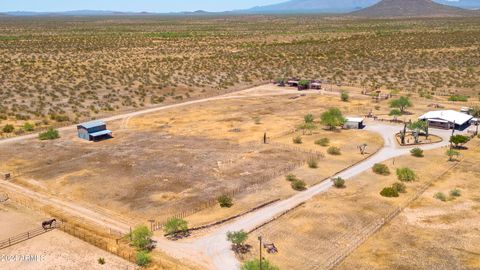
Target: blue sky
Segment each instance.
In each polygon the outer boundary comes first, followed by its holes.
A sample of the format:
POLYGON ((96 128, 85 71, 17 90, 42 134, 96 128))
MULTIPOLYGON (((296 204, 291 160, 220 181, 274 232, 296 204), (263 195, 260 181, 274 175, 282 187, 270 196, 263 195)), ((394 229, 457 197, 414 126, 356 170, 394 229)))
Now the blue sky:
POLYGON ((201 9, 209 11, 221 11, 248 8, 255 6, 283 2, 282 0, 173 0, 83 0, 0 0, 0 11, 58 11, 81 10, 89 9, 90 10, 104 10, 127 11, 171 12, 182 11, 193 11, 201 9))

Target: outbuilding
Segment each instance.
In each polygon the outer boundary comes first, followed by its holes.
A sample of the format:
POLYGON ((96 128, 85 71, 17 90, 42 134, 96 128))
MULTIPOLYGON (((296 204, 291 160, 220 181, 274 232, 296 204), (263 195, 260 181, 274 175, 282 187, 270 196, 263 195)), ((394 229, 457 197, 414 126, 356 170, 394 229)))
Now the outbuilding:
POLYGON ((453 128, 457 129, 462 130, 466 128, 470 125, 470 121, 472 120, 473 116, 460 112, 452 110, 441 110, 439 111, 432 111, 428 112, 420 117, 418 118, 421 120, 428 121, 430 127, 434 128, 445 129, 453 129, 453 128))
POLYGON ((111 138, 112 136, 112 132, 106 128, 106 124, 102 121, 94 121, 90 122, 84 123, 77 125, 78 137, 85 140, 92 141, 98 141, 104 139, 111 138))
POLYGON ((364 118, 358 117, 347 117, 344 126, 345 129, 362 129, 365 127, 364 124, 364 118))

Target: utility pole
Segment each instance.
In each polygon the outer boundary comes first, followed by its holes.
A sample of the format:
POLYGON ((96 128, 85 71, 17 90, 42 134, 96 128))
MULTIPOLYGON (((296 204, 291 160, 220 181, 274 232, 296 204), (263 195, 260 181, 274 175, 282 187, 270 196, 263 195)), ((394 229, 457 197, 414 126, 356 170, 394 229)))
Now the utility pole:
POLYGON ((259 254, 260 258, 259 264, 260 270, 262 270, 262 236, 260 236, 258 237, 259 243, 259 249, 260 247, 259 251, 260 250, 259 254))

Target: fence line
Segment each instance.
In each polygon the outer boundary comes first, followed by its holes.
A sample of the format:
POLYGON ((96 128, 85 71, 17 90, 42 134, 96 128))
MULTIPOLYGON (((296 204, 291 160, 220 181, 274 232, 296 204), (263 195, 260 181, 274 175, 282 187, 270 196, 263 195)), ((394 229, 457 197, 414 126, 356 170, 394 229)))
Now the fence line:
POLYGON ((21 242, 25 241, 43 234, 53 230, 57 227, 53 225, 53 227, 45 229, 43 227, 31 230, 24 233, 19 234, 0 241, 0 249, 3 249, 12 246, 21 242))
POLYGON ((419 198, 436 180, 442 177, 450 171, 458 166, 463 160, 454 165, 449 167, 431 180, 423 184, 418 191, 402 203, 391 212, 384 217, 376 220, 364 228, 362 231, 353 233, 351 233, 355 235, 347 234, 342 238, 349 239, 356 238, 356 240, 347 245, 346 249, 339 252, 332 251, 330 256, 321 264, 319 264, 312 269, 332 269, 338 265, 352 253, 362 244, 385 225, 392 220, 413 202, 419 198))

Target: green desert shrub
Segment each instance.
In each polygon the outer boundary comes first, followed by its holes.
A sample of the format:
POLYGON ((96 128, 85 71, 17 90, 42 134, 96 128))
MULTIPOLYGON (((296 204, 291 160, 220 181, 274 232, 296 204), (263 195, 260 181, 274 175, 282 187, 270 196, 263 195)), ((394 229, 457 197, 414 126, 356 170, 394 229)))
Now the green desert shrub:
POLYGON ((318 168, 318 160, 315 158, 311 158, 307 161, 309 168, 315 169, 318 168))
POLYGON ((286 180, 291 182, 299 179, 293 174, 289 174, 285 176, 286 180))
POLYGON ((179 232, 187 232, 188 230, 188 222, 182 219, 173 217, 168 220, 167 221, 164 226, 164 232, 167 234, 171 234, 179 232))
POLYGON ((340 148, 333 146, 332 146, 327 149, 327 153, 331 155, 341 155, 341 151, 340 148))
POLYGON ((44 132, 39 134, 39 139, 42 140, 52 140, 60 138, 60 136, 58 130, 51 128, 48 129, 48 130, 44 132))
POLYGON ((102 257, 101 257, 97 260, 100 265, 104 265, 106 262, 104 258, 102 257))
POLYGON ((136 253, 136 264, 139 266, 143 267, 149 265, 151 261, 151 257, 149 253, 145 251, 140 251, 136 253))
POLYGON ((296 190, 297 191, 302 191, 306 190, 306 183, 302 180, 297 179, 297 180, 291 182, 291 185, 292 189, 296 190))
POLYGON ((220 207, 225 208, 229 208, 233 206, 233 203, 232 198, 226 195, 223 195, 219 197, 218 196, 217 200, 220 206, 220 207))
POLYGON ((467 102, 469 97, 468 96, 458 95, 453 95, 449 97, 449 101, 458 102, 467 102))
POLYGON ((406 186, 405 184, 401 182, 397 182, 392 185, 392 188, 396 190, 399 193, 406 193, 406 186))
POLYGON ((131 238, 132 239, 131 244, 135 247, 140 250, 144 250, 149 243, 152 236, 153 235, 151 231, 145 226, 143 225, 139 225, 141 226, 138 226, 132 231, 131 238))
POLYGON ((450 196, 453 197, 460 197, 461 195, 461 190, 456 188, 450 191, 450 196))
POLYGON ((344 91, 342 91, 341 96, 341 100, 344 102, 348 102, 349 100, 349 96, 348 92, 344 91))
POLYGON ((373 172, 380 175, 384 175, 385 176, 390 174, 390 171, 387 165, 378 163, 376 165, 375 163, 373 167, 372 168, 373 172))
POLYGON ((9 124, 7 124, 3 127, 2 131, 5 133, 12 133, 14 130, 15 129, 13 125, 9 124))
POLYGON ((335 178, 333 178, 332 181, 335 187, 338 188, 344 188, 345 186, 345 180, 343 178, 339 177, 335 178))
POLYGON ((444 202, 448 201, 447 200, 447 196, 442 192, 438 192, 434 194, 434 198, 444 202))
POLYGON ((34 131, 34 127, 35 128, 33 124, 26 122, 23 126, 24 131, 29 132, 34 131))
POLYGON ((399 180, 403 182, 410 182, 416 180, 417 178, 416 174, 409 168, 405 167, 403 168, 398 168, 396 171, 396 172, 398 179, 399 180))
POLYGON ((424 151, 422 149, 418 148, 415 148, 410 151, 410 152, 412 156, 417 157, 423 157, 424 155, 424 151))
POLYGON ((330 141, 328 138, 321 138, 323 139, 319 139, 315 141, 315 144, 325 147, 327 147, 329 145, 330 141))
POLYGON ((399 194, 397 190, 392 187, 385 187, 380 193, 381 196, 386 197, 399 197, 399 194))
POLYGON ((248 261, 244 262, 242 266, 241 265, 241 270, 279 270, 279 268, 271 264, 267 259, 263 259, 260 264, 260 260, 256 259, 255 259, 248 261))
POLYGON ((302 138, 301 136, 297 136, 292 139, 292 140, 294 144, 302 144, 302 138))

